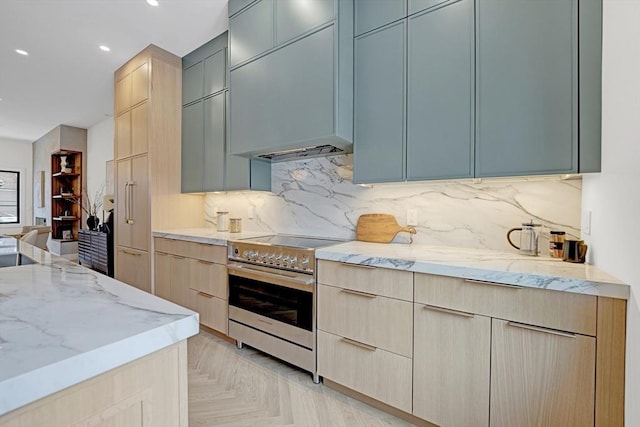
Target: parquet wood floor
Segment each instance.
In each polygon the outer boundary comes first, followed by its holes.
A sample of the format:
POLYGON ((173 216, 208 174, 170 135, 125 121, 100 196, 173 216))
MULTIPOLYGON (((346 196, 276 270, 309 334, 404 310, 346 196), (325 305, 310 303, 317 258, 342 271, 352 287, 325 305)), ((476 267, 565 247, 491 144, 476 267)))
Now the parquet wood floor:
POLYGON ((189 374, 189 427, 212 426, 325 426, 338 427, 411 426, 407 422, 337 392, 321 384, 314 384, 309 373, 305 372, 248 347, 238 350, 234 345, 202 330, 198 335, 188 340, 189 374))

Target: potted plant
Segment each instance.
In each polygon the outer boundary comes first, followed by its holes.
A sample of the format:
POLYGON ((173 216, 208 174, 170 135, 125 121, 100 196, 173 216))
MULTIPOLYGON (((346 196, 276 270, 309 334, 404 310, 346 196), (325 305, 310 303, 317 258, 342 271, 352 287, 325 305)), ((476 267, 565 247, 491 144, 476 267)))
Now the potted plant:
POLYGON ((96 230, 100 221, 98 214, 99 210, 101 209, 103 204, 104 184, 98 189, 93 198, 85 187, 83 190, 79 203, 82 209, 87 215, 87 225, 90 230, 96 230))

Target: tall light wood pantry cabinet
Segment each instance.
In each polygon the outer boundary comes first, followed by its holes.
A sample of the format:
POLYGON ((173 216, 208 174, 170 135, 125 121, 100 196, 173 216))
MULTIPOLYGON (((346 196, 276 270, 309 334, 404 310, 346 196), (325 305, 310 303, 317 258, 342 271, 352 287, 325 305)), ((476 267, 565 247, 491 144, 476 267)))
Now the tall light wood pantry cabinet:
POLYGON ((169 228, 174 224, 197 227, 203 225, 203 196, 181 195, 181 102, 182 64, 180 58, 151 44, 115 72, 115 184, 115 278, 144 290, 151 291, 151 230, 169 228))

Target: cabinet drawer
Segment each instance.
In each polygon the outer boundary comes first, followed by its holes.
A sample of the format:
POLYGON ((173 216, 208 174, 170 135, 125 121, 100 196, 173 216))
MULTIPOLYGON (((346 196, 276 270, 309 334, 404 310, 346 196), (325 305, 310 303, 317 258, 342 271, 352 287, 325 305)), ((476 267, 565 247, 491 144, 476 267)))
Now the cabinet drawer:
POLYGON ((331 333, 342 336, 398 354, 408 357, 412 357, 413 321, 412 306, 410 302, 324 285, 318 285, 318 328, 331 333))
POLYGON ((457 278, 415 273, 415 301, 420 303, 509 320, 588 335, 595 336, 596 332, 597 297, 578 294, 480 282, 467 281, 457 278))
POLYGON ((189 287, 194 290, 202 292, 222 299, 227 300, 228 296, 227 285, 228 281, 227 272, 227 267, 223 265, 197 259, 189 259, 189 287))
POLYGON ((179 240, 163 238, 155 238, 155 250, 159 252, 169 253, 190 258, 193 258, 226 265, 227 257, 227 247, 223 246, 179 240))
POLYGON ((381 268, 352 264, 320 260, 318 264, 318 282, 323 284, 330 285, 363 292, 409 301, 413 301, 413 273, 406 271, 381 268))
POLYGON ((191 295, 190 302, 191 308, 198 312, 200 317, 199 321, 203 325, 228 335, 228 306, 227 301, 192 289, 190 289, 191 295))
POLYGON ((412 401, 412 359, 388 352, 378 348, 366 346, 320 330, 317 335, 318 343, 318 371, 321 376, 411 414, 412 401))
POLYGON ((183 256, 187 253, 187 247, 189 244, 189 242, 178 240, 162 238, 154 238, 155 246, 155 251, 158 252, 173 254, 183 256))

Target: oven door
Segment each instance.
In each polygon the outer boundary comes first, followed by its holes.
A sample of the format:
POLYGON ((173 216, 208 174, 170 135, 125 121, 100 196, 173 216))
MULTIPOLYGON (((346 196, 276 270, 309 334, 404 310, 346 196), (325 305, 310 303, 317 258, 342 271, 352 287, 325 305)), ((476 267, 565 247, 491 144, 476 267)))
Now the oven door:
POLYGON ((228 267, 229 277, 229 319, 269 334, 303 346, 312 349, 313 345, 313 319, 314 313, 313 306, 315 278, 309 275, 238 263, 230 263, 228 267))

